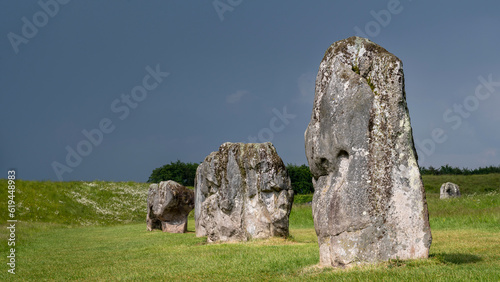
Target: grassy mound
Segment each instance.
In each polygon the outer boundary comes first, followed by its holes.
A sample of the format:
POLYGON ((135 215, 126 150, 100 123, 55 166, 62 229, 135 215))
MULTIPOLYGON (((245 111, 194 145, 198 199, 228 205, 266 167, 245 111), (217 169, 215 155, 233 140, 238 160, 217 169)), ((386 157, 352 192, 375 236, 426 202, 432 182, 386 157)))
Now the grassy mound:
MULTIPOLYGON (((144 183, 126 182, 105 182, 101 181, 87 182, 62 182, 40 181, 30 181, 16 180, 16 219, 23 221, 75 225, 106 225, 145 221, 147 192, 149 185, 144 183)), ((7 189, 1 189, 0 196, 3 200, 7 198, 7 189)), ((8 210, 6 201, 0 201, 0 210, 8 210)), ((3 179, 0 182, 1 187, 6 187, 7 181, 3 179)), ((2 222, 6 221, 7 214, 2 214, 2 222)))

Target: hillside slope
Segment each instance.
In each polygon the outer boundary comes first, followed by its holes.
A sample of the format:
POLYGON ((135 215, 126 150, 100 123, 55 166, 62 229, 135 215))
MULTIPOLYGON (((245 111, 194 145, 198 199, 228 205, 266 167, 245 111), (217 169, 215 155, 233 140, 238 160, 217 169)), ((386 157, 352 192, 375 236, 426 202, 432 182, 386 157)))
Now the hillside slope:
MULTIPOLYGON (((40 222, 47 222, 74 225, 103 225, 121 223, 145 221, 147 192, 149 184, 145 183, 125 182, 106 182, 102 181, 86 182, 63 182, 41 181, 30 181, 16 180, 16 219, 21 221, 40 222)), ((7 210, 7 201, 0 201, 0 210, 7 210)), ((7 199, 7 189, 1 189, 0 198, 7 199)), ((0 182, 1 187, 7 187, 7 181, 3 178, 0 182)), ((7 213, 1 213, 2 222, 6 221, 7 213)))

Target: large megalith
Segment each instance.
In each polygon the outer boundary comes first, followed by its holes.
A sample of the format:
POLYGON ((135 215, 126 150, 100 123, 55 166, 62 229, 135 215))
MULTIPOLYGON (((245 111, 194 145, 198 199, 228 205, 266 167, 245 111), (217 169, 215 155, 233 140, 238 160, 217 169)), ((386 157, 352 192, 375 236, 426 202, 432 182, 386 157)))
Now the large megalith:
POLYGON ((195 220, 197 236, 207 236, 207 242, 224 241, 244 241, 254 238, 267 238, 273 236, 288 237, 289 217, 293 200, 293 192, 289 176, 285 166, 272 144, 268 143, 223 143, 217 152, 212 152, 197 169, 195 183, 195 220))
POLYGON ((188 214, 194 209, 194 191, 191 190, 174 181, 168 180, 170 181, 163 181, 158 184, 151 184, 149 188, 147 202, 147 230, 160 229, 164 232, 175 233, 185 233, 187 230, 188 214))
POLYGON ((321 265, 346 266, 358 263, 369 263, 399 258, 404 259, 427 258, 431 242, 431 238, 425 194, 417 162, 417 154, 414 146, 409 114, 406 102, 402 62, 395 56, 383 48, 367 39, 356 37, 351 37, 332 44, 327 50, 320 65, 316 81, 315 98, 311 120, 305 133, 306 155, 313 175, 314 193, 312 206, 314 222, 319 244, 321 265))

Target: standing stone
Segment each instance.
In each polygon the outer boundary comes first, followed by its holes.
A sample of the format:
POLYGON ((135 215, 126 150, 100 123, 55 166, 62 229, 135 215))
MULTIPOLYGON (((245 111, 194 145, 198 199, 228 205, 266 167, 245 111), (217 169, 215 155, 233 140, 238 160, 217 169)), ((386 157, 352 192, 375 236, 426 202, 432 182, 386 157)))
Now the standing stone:
POLYGON ((332 44, 328 49, 320 65, 316 81, 316 92, 311 120, 305 133, 306 154, 313 176, 314 192, 312 210, 320 251, 320 265, 346 266, 358 263, 369 263, 399 258, 404 259, 427 258, 431 242, 431 238, 425 194, 417 162, 417 154, 414 147, 409 114, 405 98, 404 81, 402 62, 388 51, 367 39, 352 37, 332 44))
POLYGON ((185 233, 187 230, 188 215, 194 207, 194 192, 191 190, 174 181, 168 180, 170 181, 163 181, 158 184, 151 184, 148 191, 147 206, 148 210, 147 215, 147 230, 160 229, 164 232, 175 233, 185 233))
POLYGON ((197 236, 207 236, 207 242, 222 241, 244 241, 254 238, 267 238, 273 236, 288 237, 289 217, 293 200, 293 192, 289 176, 285 166, 272 144, 268 143, 225 143, 221 145, 218 151, 211 153, 197 169, 195 183, 195 219, 197 236))
POLYGON ((440 189, 440 199, 444 199, 456 197, 460 197, 461 196, 460 192, 459 187, 458 185, 450 182, 443 183, 440 189))

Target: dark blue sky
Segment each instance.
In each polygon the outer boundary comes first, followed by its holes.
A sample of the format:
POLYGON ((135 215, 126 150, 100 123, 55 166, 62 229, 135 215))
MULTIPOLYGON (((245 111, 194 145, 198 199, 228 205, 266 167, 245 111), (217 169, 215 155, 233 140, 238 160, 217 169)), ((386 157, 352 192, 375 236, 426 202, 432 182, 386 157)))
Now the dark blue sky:
POLYGON ((404 63, 407 99, 421 165, 473 167, 500 164, 500 55, 500 2, 496 1, 280 1, 221 0, 215 1, 94 1, 43 0, 37 1, 0 1, 0 77, 2 110, 0 114, 0 169, 6 174, 13 167, 21 179, 146 181, 152 170, 171 161, 200 162, 224 142, 272 141, 285 163, 306 164, 303 135, 309 121, 314 97, 314 80, 323 54, 331 43, 361 33, 399 57, 404 63))

